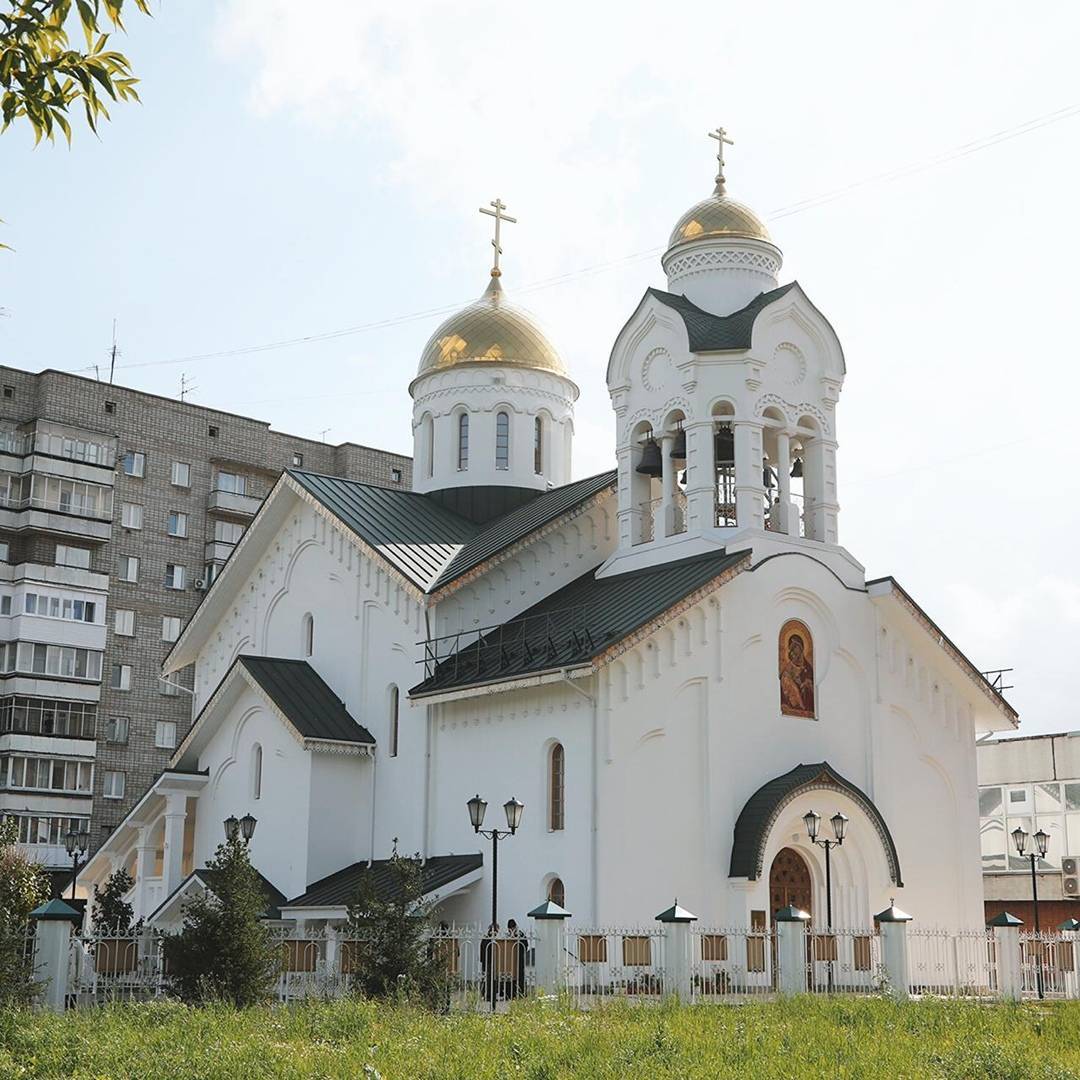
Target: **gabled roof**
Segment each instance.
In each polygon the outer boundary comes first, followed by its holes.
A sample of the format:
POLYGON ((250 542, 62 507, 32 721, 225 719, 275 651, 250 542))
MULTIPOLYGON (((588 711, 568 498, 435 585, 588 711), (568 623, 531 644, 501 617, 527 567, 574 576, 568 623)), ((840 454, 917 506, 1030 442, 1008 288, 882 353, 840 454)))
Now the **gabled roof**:
POLYGON ((207 726, 219 707, 246 686, 260 695, 306 749, 335 750, 352 753, 364 753, 376 744, 373 735, 349 714, 343 702, 306 660, 254 656, 245 654, 237 657, 208 699, 173 755, 172 764, 177 765, 199 751, 213 729, 207 726))
POLYGON ((719 316, 703 310, 682 295, 674 294, 651 287, 647 292, 680 315, 687 330, 691 352, 750 349, 754 323, 761 310, 769 304, 779 299, 798 286, 795 281, 775 289, 761 293, 743 308, 726 316, 719 316))
MULTIPOLYGON (((301 907, 308 908, 339 907, 354 903, 361 881, 368 880, 380 900, 391 900, 400 894, 398 879, 391 870, 390 859, 373 860, 370 867, 366 861, 357 862, 311 884, 303 894, 281 905, 286 909, 301 907)), ((429 894, 482 867, 483 855, 478 854, 433 856, 425 861, 421 874, 421 885, 424 895, 429 894)))
POLYGON ((508 680, 573 665, 584 665, 686 597, 750 557, 748 552, 717 551, 599 579, 591 570, 508 622, 476 633, 480 636, 438 663, 433 673, 409 692, 414 697, 466 686, 508 680))
POLYGON ((297 731, 305 738, 339 742, 348 742, 374 745, 375 739, 368 730, 352 718, 342 701, 306 660, 240 655, 238 661, 297 731))
POLYGON ((614 489, 617 478, 617 470, 611 470, 591 477, 548 490, 487 525, 457 553, 435 582, 432 588, 437 589, 460 577, 486 560, 559 517, 574 510, 580 505, 606 489, 614 489))
MULTIPOLYGON (((216 893, 215 884, 221 871, 205 867, 196 870, 189 874, 165 900, 148 916, 147 922, 152 923, 167 909, 173 906, 197 885, 216 893)), ((258 875, 262 893, 267 905, 260 917, 277 920, 281 918, 281 906, 285 903, 286 897, 260 873, 258 875)))
POLYGON ((290 469, 286 474, 393 566, 423 591, 429 591, 447 565, 466 543, 480 531, 480 527, 419 493, 378 487, 336 477, 290 469))

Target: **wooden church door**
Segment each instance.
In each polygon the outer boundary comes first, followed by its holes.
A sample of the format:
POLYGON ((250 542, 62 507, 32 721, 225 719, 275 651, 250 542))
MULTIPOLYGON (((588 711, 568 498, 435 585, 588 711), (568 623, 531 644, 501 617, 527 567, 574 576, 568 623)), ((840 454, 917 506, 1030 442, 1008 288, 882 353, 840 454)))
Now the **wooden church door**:
POLYGON ((776 912, 787 906, 794 906, 812 914, 812 885, 809 869, 803 857, 792 848, 784 848, 776 856, 770 869, 770 918, 774 917, 776 912))

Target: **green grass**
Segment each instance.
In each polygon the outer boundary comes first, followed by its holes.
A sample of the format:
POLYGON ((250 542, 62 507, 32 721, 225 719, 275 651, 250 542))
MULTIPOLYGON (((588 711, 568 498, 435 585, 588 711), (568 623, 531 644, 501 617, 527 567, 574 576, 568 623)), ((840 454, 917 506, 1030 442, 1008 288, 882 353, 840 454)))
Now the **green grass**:
POLYGON ((936 1077, 945 1080, 1080 1080, 1080 1002, 1021 1006, 929 1001, 899 1005, 880 999, 811 998, 730 1007, 610 1007, 583 1014, 551 1005, 523 1003, 507 1015, 435 1017, 416 1010, 352 1001, 239 1012, 222 1007, 190 1009, 175 1003, 123 1006, 57 1016, 19 1012, 0 1015, 0 1077, 168 1080, 360 1078, 390 1080, 488 1080, 627 1077, 660 1078, 887 1078, 936 1077))

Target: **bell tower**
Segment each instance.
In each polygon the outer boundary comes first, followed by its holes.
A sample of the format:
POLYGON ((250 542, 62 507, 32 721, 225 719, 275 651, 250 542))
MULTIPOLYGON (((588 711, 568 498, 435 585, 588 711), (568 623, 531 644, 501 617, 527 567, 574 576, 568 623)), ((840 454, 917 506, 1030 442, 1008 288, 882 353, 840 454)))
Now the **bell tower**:
POLYGON ((560 357, 532 316, 506 299, 501 282, 501 224, 516 222, 499 198, 479 210, 494 219, 493 260, 488 286, 479 299, 443 322, 425 345, 417 375, 408 388, 413 399, 414 460, 413 487, 461 514, 481 523, 515 508, 544 490, 570 482, 574 403, 579 393, 560 357))
POLYGON ((733 145, 722 127, 710 134, 718 143, 718 171, 712 196, 692 207, 678 220, 662 260, 670 289, 649 289, 615 341, 606 378, 616 416, 620 537, 618 550, 601 572, 610 573, 739 544, 838 546, 835 409, 845 374, 843 351, 832 327, 796 283, 777 285, 783 255, 754 211, 727 196, 723 147, 733 145))

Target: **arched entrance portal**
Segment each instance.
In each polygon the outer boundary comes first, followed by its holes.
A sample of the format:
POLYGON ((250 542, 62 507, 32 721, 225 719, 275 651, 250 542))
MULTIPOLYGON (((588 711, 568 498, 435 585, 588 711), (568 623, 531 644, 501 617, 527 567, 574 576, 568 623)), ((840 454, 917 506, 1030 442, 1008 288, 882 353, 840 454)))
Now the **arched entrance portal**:
POLYGON ((770 920, 782 908, 793 906, 806 911, 812 915, 812 885, 809 867, 801 855, 794 848, 786 847, 778 852, 771 865, 769 882, 770 892, 770 920))

